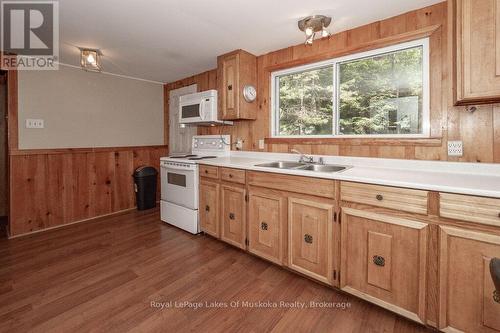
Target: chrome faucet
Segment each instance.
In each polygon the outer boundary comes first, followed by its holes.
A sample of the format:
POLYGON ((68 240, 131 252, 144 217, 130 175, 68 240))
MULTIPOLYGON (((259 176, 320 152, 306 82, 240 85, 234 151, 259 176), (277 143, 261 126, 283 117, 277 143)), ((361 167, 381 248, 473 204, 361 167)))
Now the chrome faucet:
POLYGON ((292 149, 291 152, 294 153, 299 154, 300 156, 299 162, 302 163, 314 163, 314 161, 313 156, 311 156, 304 154, 301 152, 295 149, 292 149))

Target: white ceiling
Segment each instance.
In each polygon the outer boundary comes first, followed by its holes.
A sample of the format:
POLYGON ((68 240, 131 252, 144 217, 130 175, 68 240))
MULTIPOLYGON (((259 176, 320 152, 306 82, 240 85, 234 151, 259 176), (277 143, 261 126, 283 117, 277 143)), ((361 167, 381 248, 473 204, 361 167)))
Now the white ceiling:
POLYGON ((104 71, 133 77, 162 82, 170 82, 208 70, 216 68, 216 56, 240 48, 257 55, 304 42, 304 35, 297 29, 297 20, 312 14, 323 14, 333 17, 330 32, 338 32, 437 3, 442 0, 236 0, 60 0, 60 55, 62 63, 79 65, 79 53, 77 46, 101 49, 104 55, 103 60, 104 71))

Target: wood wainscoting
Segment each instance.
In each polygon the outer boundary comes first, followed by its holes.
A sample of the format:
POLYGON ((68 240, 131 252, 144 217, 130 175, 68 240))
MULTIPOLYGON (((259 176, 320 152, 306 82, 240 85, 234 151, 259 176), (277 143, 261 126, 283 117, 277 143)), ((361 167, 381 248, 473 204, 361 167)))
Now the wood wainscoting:
POLYGON ((9 233, 11 237, 86 220, 134 208, 135 198, 132 174, 137 167, 145 165, 153 166, 160 172, 160 157, 167 155, 167 146, 146 146, 142 147, 122 147, 34 150, 10 150, 10 206, 9 233))

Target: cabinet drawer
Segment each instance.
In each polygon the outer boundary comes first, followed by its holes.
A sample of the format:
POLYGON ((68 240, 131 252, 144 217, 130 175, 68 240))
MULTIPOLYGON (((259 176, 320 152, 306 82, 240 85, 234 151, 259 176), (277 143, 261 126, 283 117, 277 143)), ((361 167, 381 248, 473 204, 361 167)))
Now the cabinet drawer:
POLYGON ((427 214, 427 191, 400 188, 365 184, 346 182, 341 182, 341 200, 357 203, 365 204, 409 212, 423 214, 427 214))
POLYGON ((340 286, 343 290, 416 321, 424 323, 426 306, 426 279, 428 224, 393 216, 348 208, 342 208, 341 238, 341 277, 340 286))
POLYGON ((443 193, 440 196, 440 216, 460 220, 490 225, 500 226, 500 199, 487 198, 453 194, 443 193))
POLYGON ((221 168, 220 171, 222 180, 236 183, 245 184, 245 170, 236 169, 228 168, 221 168))
POLYGON ((200 176, 203 177, 215 179, 219 179, 219 168, 214 166, 200 165, 200 176))

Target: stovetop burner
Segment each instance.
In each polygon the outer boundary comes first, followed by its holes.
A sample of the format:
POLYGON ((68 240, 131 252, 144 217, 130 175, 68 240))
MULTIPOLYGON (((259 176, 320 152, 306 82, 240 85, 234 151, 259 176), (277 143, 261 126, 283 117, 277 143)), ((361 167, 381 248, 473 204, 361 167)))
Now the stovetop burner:
POLYGON ((189 160, 199 160, 206 159, 217 158, 217 156, 201 156, 197 157, 193 157, 187 159, 189 160))

